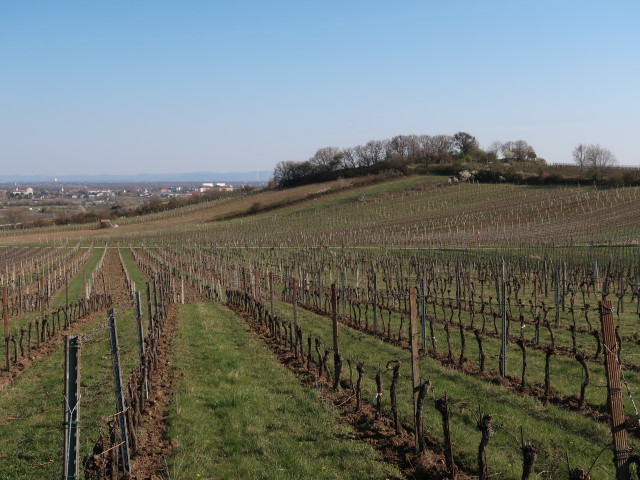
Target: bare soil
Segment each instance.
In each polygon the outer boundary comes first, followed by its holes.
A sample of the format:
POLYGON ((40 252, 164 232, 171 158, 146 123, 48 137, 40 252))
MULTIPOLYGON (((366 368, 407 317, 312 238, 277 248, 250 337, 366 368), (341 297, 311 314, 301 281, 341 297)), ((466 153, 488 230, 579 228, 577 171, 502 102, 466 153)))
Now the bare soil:
POLYGON ((138 433, 138 443, 139 447, 132 459, 132 480, 162 480, 166 478, 164 459, 173 453, 174 446, 166 434, 168 423, 168 410, 172 397, 172 390, 175 372, 170 362, 171 355, 173 348, 173 339, 176 333, 176 307, 172 304, 169 309, 163 334, 158 345, 158 361, 152 380, 149 385, 151 396, 143 411, 142 427, 138 433))

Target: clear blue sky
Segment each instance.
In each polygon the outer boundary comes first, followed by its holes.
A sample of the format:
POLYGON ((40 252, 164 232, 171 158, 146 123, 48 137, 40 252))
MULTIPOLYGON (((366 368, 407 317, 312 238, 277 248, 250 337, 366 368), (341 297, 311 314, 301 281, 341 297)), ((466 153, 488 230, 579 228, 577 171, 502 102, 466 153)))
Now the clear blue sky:
POLYGON ((492 142, 525 139, 549 162, 569 162, 576 143, 599 143, 613 152, 621 164, 639 165, 640 103, 640 1, 457 0, 445 1, 141 1, 0 0, 0 168, 4 174, 64 174, 218 171, 248 171, 273 168, 280 160, 306 160, 321 146, 347 147, 400 134, 451 134, 463 130, 475 135, 483 147, 492 142))

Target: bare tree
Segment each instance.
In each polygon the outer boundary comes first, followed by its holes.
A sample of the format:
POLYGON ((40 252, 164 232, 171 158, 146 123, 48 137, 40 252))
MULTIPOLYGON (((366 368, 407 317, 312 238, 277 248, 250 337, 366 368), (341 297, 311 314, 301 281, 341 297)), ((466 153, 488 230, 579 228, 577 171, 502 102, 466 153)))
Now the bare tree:
POLYGON ((453 140, 454 148, 462 155, 467 155, 475 152, 480 149, 479 144, 475 137, 470 134, 466 132, 458 132, 453 135, 453 140))
POLYGON ((17 207, 9 207, 2 210, 0 214, 0 224, 6 224, 11 225, 15 227, 25 222, 26 218, 26 212, 23 208, 17 207))
POLYGON ((455 150, 454 143, 454 138, 449 135, 438 135, 431 137, 431 144, 440 152, 444 154, 453 154, 455 150))
POLYGON ((342 168, 355 168, 358 166, 359 162, 357 154, 354 148, 350 147, 342 150, 341 162, 342 168))
POLYGON ((309 162, 285 161, 281 161, 276 166, 274 170, 274 181, 280 186, 290 186, 296 183, 300 179, 311 172, 311 166, 309 162))
POLYGON ((372 140, 363 145, 358 146, 354 149, 358 159, 358 167, 367 167, 381 162, 385 160, 387 149, 387 141, 380 141, 372 140))
POLYGON ((573 159, 576 164, 582 169, 586 167, 586 154, 588 147, 584 144, 578 144, 574 149, 573 154, 573 159))
POLYGON ((609 150, 597 144, 588 145, 580 144, 573 150, 573 158, 577 165, 587 173, 592 179, 600 179, 604 178, 610 169, 617 164, 617 159, 609 150))
POLYGON ((486 152, 493 155, 497 158, 503 147, 502 143, 498 141, 493 141, 487 148, 486 152))
POLYGON ((342 152, 339 148, 333 147, 325 147, 317 150, 313 157, 309 159, 310 164, 317 170, 328 170, 332 171, 338 169, 341 163, 342 152))
POLYGON ((534 160, 537 158, 535 150, 525 140, 519 140, 515 141, 511 141, 505 142, 502 146, 502 153, 505 159, 509 159, 517 161, 534 160))
POLYGON ((394 154, 400 157, 404 160, 408 160, 415 157, 418 149, 418 141, 416 135, 399 135, 392 138, 388 146, 389 150, 388 154, 394 154))

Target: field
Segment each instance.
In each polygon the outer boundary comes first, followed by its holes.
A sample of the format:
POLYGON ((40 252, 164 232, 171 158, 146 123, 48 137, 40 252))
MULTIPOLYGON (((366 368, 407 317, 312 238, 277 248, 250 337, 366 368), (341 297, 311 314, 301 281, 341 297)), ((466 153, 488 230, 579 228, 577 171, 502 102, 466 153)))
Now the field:
POLYGON ((633 450, 639 443, 640 327, 640 199, 636 188, 598 189, 592 186, 547 187, 506 184, 465 184, 432 175, 340 181, 288 190, 260 192, 135 219, 113 229, 65 228, 6 233, 0 236, 0 272, 6 291, 5 367, 0 374, 0 478, 56 478, 77 457, 78 478, 232 479, 259 478, 587 479, 638 478, 633 450), (64 412, 65 338, 79 338, 79 401, 64 412), (116 350, 122 379, 114 383, 116 350), (625 428, 610 429, 629 419, 625 428))

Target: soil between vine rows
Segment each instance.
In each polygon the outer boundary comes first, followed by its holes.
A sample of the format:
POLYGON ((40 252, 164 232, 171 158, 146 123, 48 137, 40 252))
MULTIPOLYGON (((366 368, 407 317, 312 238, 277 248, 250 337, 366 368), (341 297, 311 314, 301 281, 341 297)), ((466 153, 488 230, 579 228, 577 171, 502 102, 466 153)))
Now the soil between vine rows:
POLYGON ((140 447, 132 459, 132 469, 134 473, 130 478, 134 480, 160 480, 165 478, 164 459, 172 453, 174 446, 170 439, 166 436, 169 405, 172 399, 173 385, 175 372, 170 362, 173 349, 173 342, 176 332, 176 305, 170 304, 164 331, 158 346, 158 361, 153 379, 148 386, 152 394, 144 409, 144 414, 142 418, 142 427, 137 435, 140 447))

